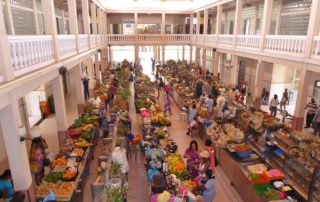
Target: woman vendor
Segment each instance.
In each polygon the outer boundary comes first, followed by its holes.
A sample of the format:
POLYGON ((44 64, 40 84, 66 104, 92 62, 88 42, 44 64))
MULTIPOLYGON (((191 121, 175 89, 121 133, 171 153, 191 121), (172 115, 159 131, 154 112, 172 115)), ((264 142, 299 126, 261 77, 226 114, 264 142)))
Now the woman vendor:
POLYGON ((44 166, 46 166, 50 163, 47 162, 45 149, 49 148, 48 147, 47 142, 41 137, 41 133, 39 129, 37 128, 33 128, 31 132, 32 141, 30 153, 30 162, 31 172, 34 174, 36 183, 38 186, 41 182, 44 175, 44 166))
POLYGON ((215 197, 216 193, 215 186, 216 182, 215 177, 212 170, 211 169, 207 169, 205 173, 207 180, 205 184, 198 184, 198 186, 203 192, 202 191, 203 201, 206 202, 212 202, 215 197))
POLYGON ((189 148, 187 148, 183 156, 183 157, 187 159, 187 169, 193 177, 194 178, 198 176, 198 170, 196 169, 197 165, 196 164, 199 160, 198 148, 198 144, 197 141, 193 140, 190 143, 189 148))

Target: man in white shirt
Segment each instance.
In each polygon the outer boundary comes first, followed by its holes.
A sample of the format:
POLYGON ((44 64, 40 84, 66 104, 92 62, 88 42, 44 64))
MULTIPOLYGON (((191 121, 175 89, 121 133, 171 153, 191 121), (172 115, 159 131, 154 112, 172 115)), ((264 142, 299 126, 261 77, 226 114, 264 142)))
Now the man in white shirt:
POLYGON ((279 105, 279 102, 277 94, 276 95, 275 93, 274 98, 271 99, 269 107, 270 111, 270 115, 272 116, 276 116, 277 114, 277 105, 279 105))

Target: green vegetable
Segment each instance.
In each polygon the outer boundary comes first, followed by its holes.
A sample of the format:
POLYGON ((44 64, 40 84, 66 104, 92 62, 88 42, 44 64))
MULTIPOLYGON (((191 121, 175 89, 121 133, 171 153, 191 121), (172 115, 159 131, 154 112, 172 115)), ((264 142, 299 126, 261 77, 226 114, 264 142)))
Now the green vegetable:
POLYGON ((92 135, 92 131, 85 131, 81 133, 80 137, 84 139, 90 139, 92 135))
POLYGON ((248 175, 250 179, 254 181, 258 181, 259 179, 259 175, 255 173, 249 173, 248 175))
POLYGON ((56 183, 60 180, 62 179, 63 175, 63 173, 61 172, 54 172, 56 173, 52 173, 44 177, 44 181, 48 182, 49 184, 49 182, 56 183))
POLYGON ((264 191, 264 195, 268 200, 269 201, 276 200, 280 200, 280 197, 277 191, 273 189, 269 190, 265 192, 264 191))

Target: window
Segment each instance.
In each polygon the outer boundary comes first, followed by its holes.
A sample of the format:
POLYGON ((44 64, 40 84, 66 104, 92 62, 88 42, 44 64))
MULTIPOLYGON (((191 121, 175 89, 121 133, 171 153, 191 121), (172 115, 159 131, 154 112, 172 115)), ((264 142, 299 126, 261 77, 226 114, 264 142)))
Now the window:
POLYGON ((234 21, 230 21, 229 26, 229 34, 233 34, 234 26, 234 21))

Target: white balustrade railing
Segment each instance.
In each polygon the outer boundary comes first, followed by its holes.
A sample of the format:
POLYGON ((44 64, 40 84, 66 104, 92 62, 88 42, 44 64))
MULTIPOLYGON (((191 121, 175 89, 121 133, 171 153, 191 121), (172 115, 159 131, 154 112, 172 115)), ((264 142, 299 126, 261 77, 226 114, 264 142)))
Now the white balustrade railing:
POLYGON ((97 40, 96 42, 97 38, 96 35, 92 34, 91 36, 90 34, 90 46, 92 47, 96 47, 97 43, 96 44, 97 40))
POLYGON ((266 51, 277 52, 292 54, 303 54, 305 49, 306 36, 300 36, 280 35, 267 35, 265 40, 265 46, 264 48, 266 51))
POLYGON ((319 36, 315 36, 317 37, 314 37, 313 42, 313 50, 312 55, 315 57, 320 57, 320 38, 319 36))
POLYGON ((135 35, 127 35, 113 34, 111 35, 107 35, 107 39, 108 43, 116 42, 123 43, 128 42, 126 43, 130 42, 134 43, 135 41, 135 35))
POLYGON ((192 34, 190 37, 190 41, 193 43, 196 43, 197 38, 196 35, 192 34))
POLYGON ((78 35, 78 39, 79 47, 80 51, 88 50, 89 48, 89 39, 88 35, 82 34, 84 35, 78 35))
POLYGON ((218 40, 218 44, 223 45, 232 45, 234 37, 234 35, 218 35, 217 40, 218 38, 217 42, 218 40))
POLYGON ((159 34, 139 34, 138 37, 138 41, 141 42, 151 42, 155 43, 153 42, 160 43, 162 40, 162 36, 159 34))
POLYGON ((260 40, 261 36, 259 35, 237 35, 236 44, 237 47, 239 47, 247 49, 258 49, 260 44, 260 40))
POLYGON ((102 35, 97 35, 97 45, 101 45, 102 43, 102 35))
POLYGON ((63 58, 70 55, 76 54, 77 50, 76 43, 76 35, 58 35, 59 51, 60 56, 63 58))
POLYGON ((184 34, 171 34, 169 35, 165 35, 165 41, 168 42, 190 42, 190 35, 184 34))
POLYGON ((217 35, 213 34, 208 34, 210 35, 206 35, 205 40, 206 43, 216 43, 217 39, 217 35))
POLYGON ((197 42, 200 43, 204 43, 204 35, 198 35, 197 38, 197 42))
POLYGON ((53 49, 53 39, 51 35, 47 35, 37 36, 8 36, 11 52, 12 66, 14 71, 22 69, 31 66, 54 59, 53 49))

